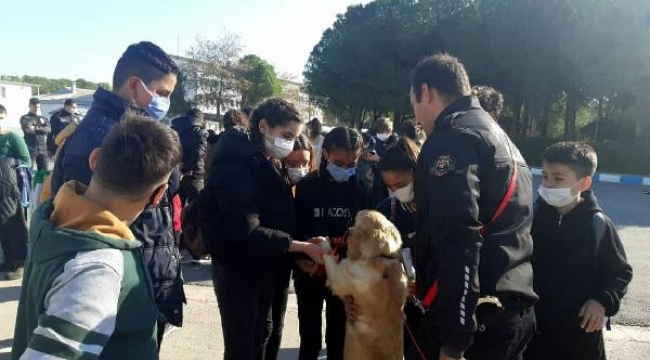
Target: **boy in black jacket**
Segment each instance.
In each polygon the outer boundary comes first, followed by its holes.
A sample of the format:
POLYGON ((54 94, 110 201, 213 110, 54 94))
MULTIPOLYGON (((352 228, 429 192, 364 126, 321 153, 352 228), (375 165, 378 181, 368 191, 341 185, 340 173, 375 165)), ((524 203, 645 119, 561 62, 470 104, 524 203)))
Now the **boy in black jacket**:
POLYGON ((632 268, 627 262, 623 245, 611 220, 605 216, 590 188, 597 164, 597 154, 588 144, 575 142, 562 142, 547 148, 543 155, 543 183, 539 190, 540 197, 534 218, 532 233, 535 249, 532 259, 535 291, 540 297, 540 301, 536 306, 538 333, 529 348, 525 359, 564 359, 597 360, 606 359, 602 330, 608 319, 619 311, 621 300, 632 277, 632 268))

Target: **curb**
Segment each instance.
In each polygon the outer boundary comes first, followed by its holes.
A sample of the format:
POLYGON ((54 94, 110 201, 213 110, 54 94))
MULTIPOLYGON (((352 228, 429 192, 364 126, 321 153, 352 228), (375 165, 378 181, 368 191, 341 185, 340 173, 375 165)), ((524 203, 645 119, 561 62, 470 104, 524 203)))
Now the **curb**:
MULTIPOLYGON (((643 176, 637 175, 613 174, 609 173, 596 173, 593 177, 593 182, 612 183, 626 185, 650 186, 650 177, 643 176)), ((542 169, 535 167, 531 167, 531 173, 535 176, 542 176, 542 169)))

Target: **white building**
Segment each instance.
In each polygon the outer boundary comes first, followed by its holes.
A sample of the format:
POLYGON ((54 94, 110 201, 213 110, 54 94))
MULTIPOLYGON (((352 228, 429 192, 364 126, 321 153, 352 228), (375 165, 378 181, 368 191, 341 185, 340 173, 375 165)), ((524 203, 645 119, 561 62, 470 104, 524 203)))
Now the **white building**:
POLYGON ((27 114, 29 110, 29 100, 32 96, 32 90, 36 85, 6 81, 0 80, 0 104, 6 108, 7 112, 7 117, 4 121, 9 129, 23 134, 19 122, 21 116, 27 114))
POLYGON ((76 87, 76 83, 73 82, 71 86, 60 89, 52 93, 44 94, 39 97, 41 104, 41 112, 43 116, 49 119, 53 113, 62 108, 66 99, 72 99, 76 100, 78 112, 83 115, 87 112, 87 110, 91 107, 95 90, 78 88, 76 87))

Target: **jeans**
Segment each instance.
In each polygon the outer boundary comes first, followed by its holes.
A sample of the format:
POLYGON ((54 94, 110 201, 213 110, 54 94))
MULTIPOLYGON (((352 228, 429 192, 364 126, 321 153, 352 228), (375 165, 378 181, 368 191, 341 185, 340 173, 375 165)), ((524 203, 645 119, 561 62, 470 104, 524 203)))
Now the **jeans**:
MULTIPOLYGON (((468 360, 523 360, 523 354, 535 331, 535 315, 533 307, 516 307, 507 308, 492 324, 486 326, 484 331, 475 331, 473 343, 464 354, 464 358, 468 360)), ((422 318, 419 327, 418 335, 416 336, 417 342, 427 359, 438 359, 441 346, 440 339, 440 329, 434 312, 429 311, 422 318)), ((423 360, 415 348, 411 347, 406 355, 405 360, 423 360)))
POLYGON ((328 360, 343 360, 347 319, 343 302, 327 289, 324 277, 313 278, 297 268, 294 272, 294 282, 298 303, 298 308, 300 343, 299 360, 317 360, 322 346, 322 319, 323 301, 327 302, 326 311, 326 331, 325 338, 328 360))
POLYGON ((224 360, 264 360, 266 348, 265 330, 271 313, 276 279, 274 271, 269 274, 261 274, 255 277, 243 276, 236 272, 228 270, 213 260, 213 282, 220 312, 224 344, 224 360))

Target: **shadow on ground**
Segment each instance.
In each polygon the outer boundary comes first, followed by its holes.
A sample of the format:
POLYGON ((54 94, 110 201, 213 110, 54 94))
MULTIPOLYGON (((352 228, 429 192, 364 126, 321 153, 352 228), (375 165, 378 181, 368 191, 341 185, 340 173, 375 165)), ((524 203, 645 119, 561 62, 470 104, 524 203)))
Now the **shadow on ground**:
POLYGON ((6 302, 17 301, 20 299, 21 286, 12 286, 10 287, 4 287, 0 288, 0 303, 6 302))

